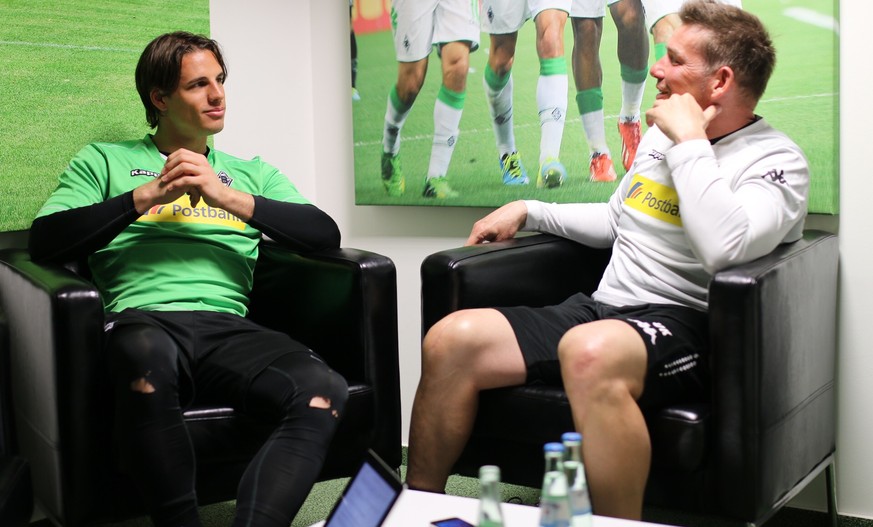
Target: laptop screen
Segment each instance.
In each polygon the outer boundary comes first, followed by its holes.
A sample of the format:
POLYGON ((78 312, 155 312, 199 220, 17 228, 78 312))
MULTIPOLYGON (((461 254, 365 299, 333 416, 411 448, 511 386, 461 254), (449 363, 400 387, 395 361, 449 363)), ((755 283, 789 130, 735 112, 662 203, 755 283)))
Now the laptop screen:
POLYGON ((395 472, 388 467, 375 453, 370 450, 363 464, 354 477, 349 481, 340 498, 325 523, 325 527, 379 527, 391 509, 403 489, 403 485, 395 472))

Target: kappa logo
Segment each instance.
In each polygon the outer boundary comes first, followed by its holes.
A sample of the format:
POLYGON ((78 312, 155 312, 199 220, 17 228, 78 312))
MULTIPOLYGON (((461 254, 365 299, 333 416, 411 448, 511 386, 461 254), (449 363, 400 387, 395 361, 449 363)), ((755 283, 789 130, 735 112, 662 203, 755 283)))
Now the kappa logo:
POLYGON ((648 153, 648 156, 658 161, 663 161, 665 158, 665 154, 655 150, 653 150, 648 153))
POLYGON ((628 321, 638 326, 643 332, 649 336, 652 345, 655 345, 658 335, 667 337, 672 335, 668 328, 659 322, 653 322, 651 323, 629 318, 628 321))
POLYGON ((787 184, 787 180, 784 177, 784 170, 778 169, 772 169, 763 175, 761 179, 769 179, 770 181, 777 182, 781 184, 787 184))
POLYGON ((131 177, 142 176, 148 176, 153 178, 157 178, 160 174, 156 172, 144 169, 133 169, 129 172, 131 177))
POLYGON ((489 6, 488 10, 487 11, 487 15, 489 23, 493 23, 494 19, 494 13, 492 7, 489 6))

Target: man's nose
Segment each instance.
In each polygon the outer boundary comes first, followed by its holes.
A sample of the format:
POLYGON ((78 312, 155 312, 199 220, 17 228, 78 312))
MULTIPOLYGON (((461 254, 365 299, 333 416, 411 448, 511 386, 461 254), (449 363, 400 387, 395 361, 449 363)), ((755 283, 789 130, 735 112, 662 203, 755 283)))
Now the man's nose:
POLYGON ((663 61, 668 60, 667 56, 665 55, 655 62, 652 65, 648 73, 653 77, 657 79, 663 78, 663 73, 664 69, 663 65, 663 61))
POLYGON ((220 83, 213 83, 209 92, 210 101, 221 101, 224 97, 224 86, 220 83))

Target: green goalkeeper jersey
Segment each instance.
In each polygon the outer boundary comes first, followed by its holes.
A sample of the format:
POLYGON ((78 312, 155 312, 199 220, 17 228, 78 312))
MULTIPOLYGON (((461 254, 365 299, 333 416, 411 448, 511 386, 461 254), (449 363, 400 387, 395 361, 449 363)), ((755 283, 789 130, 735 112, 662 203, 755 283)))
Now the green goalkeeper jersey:
MULTIPOLYGON (((234 313, 245 317, 261 232, 222 209, 209 207, 202 200, 193 208, 187 194, 172 203, 154 206, 136 220, 107 245, 90 256, 89 263, 96 286, 102 295, 106 311, 117 312, 130 308, 159 311, 200 310, 234 313)), ((144 139, 117 143, 93 143, 82 149, 60 176, 58 186, 36 216, 41 217, 57 212, 95 204, 128 192, 158 176, 166 160, 154 144, 149 134, 144 139)), ((237 190, 275 200, 303 204, 310 204, 279 170, 259 159, 244 160, 211 149, 206 158, 223 183, 237 190)))

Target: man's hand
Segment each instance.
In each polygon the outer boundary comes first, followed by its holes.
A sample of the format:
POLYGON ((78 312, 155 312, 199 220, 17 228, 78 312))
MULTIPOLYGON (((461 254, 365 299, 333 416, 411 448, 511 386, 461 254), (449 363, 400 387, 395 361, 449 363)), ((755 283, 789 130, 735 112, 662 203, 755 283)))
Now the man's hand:
POLYGON ((467 246, 479 244, 486 242, 499 241, 512 238, 525 223, 527 216, 527 207, 523 201, 514 201, 503 206, 476 222, 465 244, 467 246))
POLYGON ((706 131, 711 121, 720 112, 720 107, 712 105, 702 109, 692 95, 688 93, 683 94, 674 94, 666 99, 656 99, 652 108, 646 112, 646 121, 649 126, 655 125, 676 144, 693 139, 708 139, 706 131))
POLYGON ((192 207, 196 207, 202 197, 206 204, 212 207, 225 208, 221 205, 226 200, 225 195, 230 189, 223 184, 218 178, 205 156, 186 149, 178 149, 169 155, 161 173, 160 178, 171 192, 177 189, 182 189, 189 194, 192 207))
POLYGON ((178 187, 171 189, 169 184, 165 182, 159 177, 158 177, 134 189, 133 193, 134 205, 135 209, 142 215, 154 205, 164 204, 173 202, 186 193, 186 189, 178 187))
POLYGON ((137 210, 142 213, 153 205, 171 203, 187 192, 192 207, 196 207, 202 198, 208 206, 223 209, 246 221, 250 218, 254 210, 254 200, 251 195, 231 189, 220 181, 205 156, 186 149, 178 149, 169 155, 158 178, 134 190, 134 202, 137 210))

